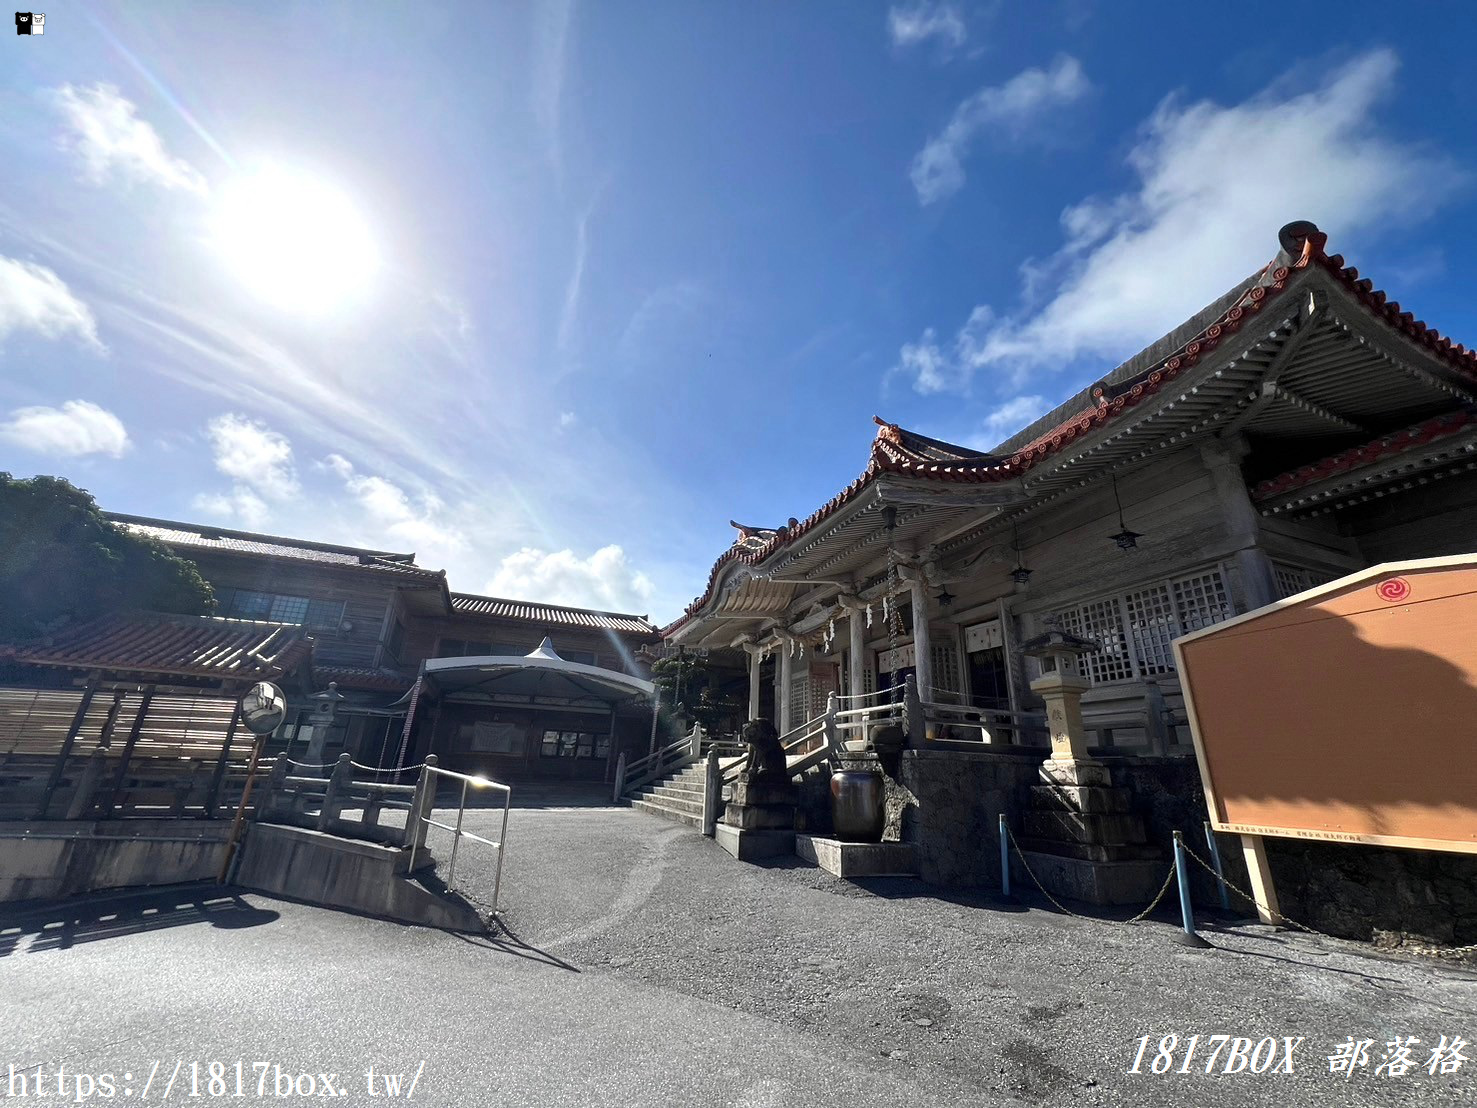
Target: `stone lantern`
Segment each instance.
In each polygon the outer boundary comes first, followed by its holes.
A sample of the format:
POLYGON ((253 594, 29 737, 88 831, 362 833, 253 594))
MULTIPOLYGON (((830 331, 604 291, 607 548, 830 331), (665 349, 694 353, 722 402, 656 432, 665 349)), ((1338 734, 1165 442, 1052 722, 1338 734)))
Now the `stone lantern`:
POLYGON ((1052 751, 1047 768, 1065 768, 1080 764, 1095 765, 1086 752, 1086 736, 1080 704, 1082 694, 1092 685, 1082 674, 1078 658, 1099 648, 1098 644, 1052 626, 1046 632, 1022 644, 1021 652, 1036 659, 1041 675, 1030 682, 1030 689, 1042 697, 1046 705, 1046 713, 1052 751))

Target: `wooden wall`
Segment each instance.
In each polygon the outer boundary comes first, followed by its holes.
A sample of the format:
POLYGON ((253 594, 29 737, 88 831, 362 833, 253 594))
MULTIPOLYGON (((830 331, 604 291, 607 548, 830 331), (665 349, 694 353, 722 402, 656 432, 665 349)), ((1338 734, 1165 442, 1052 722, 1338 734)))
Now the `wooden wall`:
MULTIPOLYGON (((202 574, 220 594, 227 589, 241 589, 344 603, 344 621, 352 625, 350 630, 312 630, 316 660, 324 664, 374 668, 382 663, 381 639, 385 628, 385 617, 396 591, 394 574, 289 562, 280 560, 180 550, 183 555, 196 562, 202 574)), ((224 605, 220 614, 228 614, 224 605)))

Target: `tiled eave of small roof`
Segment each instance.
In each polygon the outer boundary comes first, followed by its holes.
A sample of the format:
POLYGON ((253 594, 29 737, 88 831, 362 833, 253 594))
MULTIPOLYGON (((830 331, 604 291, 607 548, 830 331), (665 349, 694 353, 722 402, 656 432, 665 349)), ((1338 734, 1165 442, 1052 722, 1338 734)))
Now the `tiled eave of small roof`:
MULTIPOLYGON (((1275 511, 1298 507, 1315 497, 1299 497, 1295 494, 1319 485, 1317 500, 1335 500, 1343 492, 1356 485, 1384 479, 1389 473, 1391 465, 1409 457, 1421 447, 1452 443, 1454 453, 1477 459, 1477 410, 1464 409, 1440 415, 1258 483, 1251 491, 1252 499, 1261 504, 1275 503, 1275 511)), ((1443 455, 1431 460, 1437 464, 1451 461, 1443 455)))
POLYGON ((332 682, 342 688, 375 691, 404 692, 412 687, 413 679, 407 676, 370 668, 315 664, 313 672, 316 683, 332 682))
POLYGON ((1007 454, 983 455, 956 446, 955 461, 921 445, 948 446, 876 419, 879 426, 868 466, 858 478, 805 519, 780 529, 761 545, 734 545, 721 555, 710 570, 705 592, 660 632, 666 637, 700 614, 713 597, 719 577, 730 562, 758 566, 857 499, 878 477, 888 474, 954 484, 1002 482, 1017 477, 1140 405, 1210 354, 1285 291, 1296 272, 1316 267, 1331 275, 1377 320, 1405 336, 1467 381, 1477 382, 1477 354, 1454 342, 1405 311, 1339 256, 1325 253, 1327 236, 1310 223, 1295 223, 1283 229, 1285 252, 1230 296, 1229 305, 1182 345, 1133 374, 1116 380, 1118 373, 1096 384, 1079 402, 1082 406, 1007 454))
POLYGON ((311 658, 312 642, 298 625, 203 616, 173 616, 145 613, 110 616, 69 627, 38 640, 14 645, 0 645, 0 659, 17 663, 160 677, 192 677, 245 682, 283 677, 311 658))
POLYGON ((255 533, 208 527, 184 522, 105 512, 109 520, 135 533, 145 535, 172 547, 234 555, 270 557, 313 565, 386 574, 433 587, 444 580, 444 572, 414 565, 414 554, 346 547, 255 533))
POLYGON ((451 593, 451 609, 456 615, 512 620, 545 626, 557 625, 586 629, 646 635, 655 635, 659 631, 646 616, 593 610, 462 593, 451 593))

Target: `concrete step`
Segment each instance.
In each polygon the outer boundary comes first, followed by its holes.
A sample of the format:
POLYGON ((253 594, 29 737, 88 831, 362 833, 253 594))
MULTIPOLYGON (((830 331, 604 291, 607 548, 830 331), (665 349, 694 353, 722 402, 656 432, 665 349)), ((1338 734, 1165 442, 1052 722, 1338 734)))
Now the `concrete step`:
POLYGON ((632 801, 632 807, 645 812, 694 827, 700 826, 701 820, 700 813, 695 815, 668 807, 663 803, 649 800, 637 799, 632 801))
POLYGON ((674 796, 661 793, 654 790, 643 790, 632 799, 654 803, 670 809, 700 816, 703 807, 701 798, 692 799, 682 796, 674 796))
POLYGON ((655 783, 640 790, 640 795, 650 795, 677 800, 701 803, 703 798, 703 791, 699 789, 688 788, 681 785, 655 783))

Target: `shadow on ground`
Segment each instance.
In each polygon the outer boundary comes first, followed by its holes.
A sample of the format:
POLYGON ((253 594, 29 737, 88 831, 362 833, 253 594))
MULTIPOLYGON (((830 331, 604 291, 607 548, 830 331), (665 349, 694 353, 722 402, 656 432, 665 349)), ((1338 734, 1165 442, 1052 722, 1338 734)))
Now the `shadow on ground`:
POLYGON ((116 937, 201 923, 228 930, 252 927, 275 921, 280 913, 248 904, 235 890, 224 890, 214 882, 199 883, 48 902, 35 902, 0 909, 0 958, 14 954, 25 944, 29 952, 55 950, 116 937))

